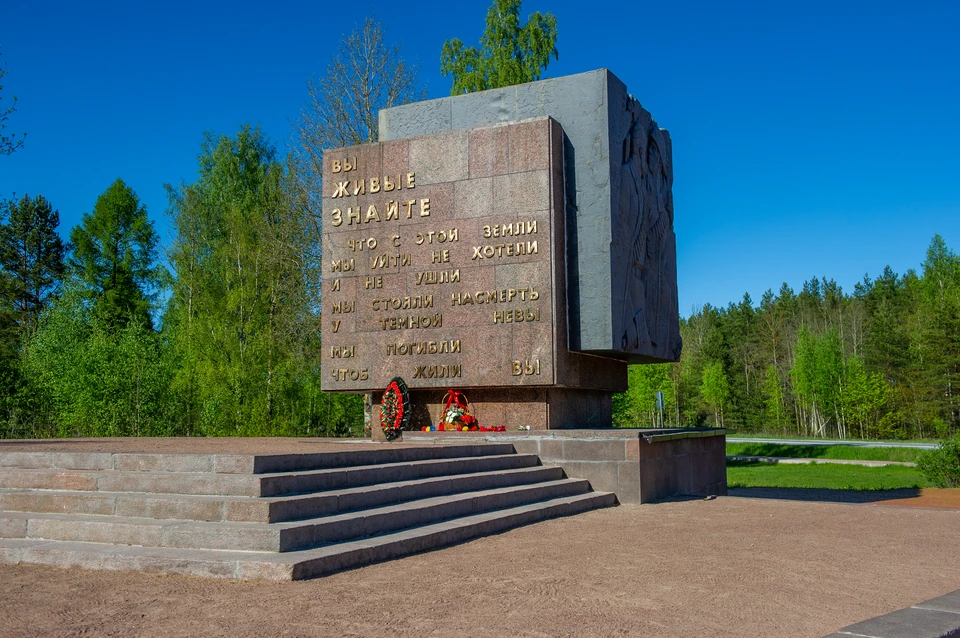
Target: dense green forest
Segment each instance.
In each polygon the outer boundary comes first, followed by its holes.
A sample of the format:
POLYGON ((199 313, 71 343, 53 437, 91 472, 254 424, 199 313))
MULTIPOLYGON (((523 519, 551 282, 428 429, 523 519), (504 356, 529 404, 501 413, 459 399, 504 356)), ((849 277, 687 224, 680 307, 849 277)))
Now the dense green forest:
MULTIPOLYGON (((320 233, 295 162, 281 159, 259 131, 245 126, 233 137, 205 137, 199 159, 200 177, 195 183, 168 187, 170 221, 175 234, 162 267, 157 236, 136 194, 120 179, 106 189, 64 243, 58 234, 59 214, 44 197, 27 195, 5 203, 0 231, 0 433, 3 437, 217 435, 359 435, 363 422, 360 398, 320 392, 320 233)), ((866 277, 848 295, 833 280, 812 279, 797 293, 784 283, 777 294, 767 291, 756 306, 748 296, 723 308, 705 306, 680 322, 684 346, 680 363, 629 367, 630 391, 614 397, 615 422, 618 426, 645 427, 656 425, 655 394, 665 395, 664 425, 721 425, 734 430, 847 438, 945 437, 960 430, 960 405, 955 387, 960 373, 960 258, 936 235, 919 270, 899 275, 887 268, 876 280, 866 277)))
POLYGON ((720 425, 742 432, 763 432, 825 437, 902 439, 946 436, 960 430, 960 400, 956 389, 960 374, 960 260, 939 235, 933 238, 919 272, 911 270, 900 276, 888 267, 876 278, 865 277, 849 295, 833 280, 811 278, 798 293, 784 283, 776 294, 769 289, 756 305, 749 295, 723 309, 706 305, 681 322, 683 349, 680 363, 630 367, 630 391, 615 397, 615 420, 620 426, 649 426, 655 422, 655 392, 665 393, 665 425, 720 425))
POLYGON ((362 403, 359 397, 321 393, 319 373, 319 232, 291 163, 281 161, 260 132, 245 125, 235 137, 206 137, 199 157, 199 181, 168 188, 173 241, 167 252, 168 269, 161 265, 157 234, 136 194, 120 179, 106 189, 64 243, 58 234, 59 214, 44 197, 27 195, 5 204, 0 236, 0 430, 3 437, 219 435, 342 435, 362 432, 362 403))

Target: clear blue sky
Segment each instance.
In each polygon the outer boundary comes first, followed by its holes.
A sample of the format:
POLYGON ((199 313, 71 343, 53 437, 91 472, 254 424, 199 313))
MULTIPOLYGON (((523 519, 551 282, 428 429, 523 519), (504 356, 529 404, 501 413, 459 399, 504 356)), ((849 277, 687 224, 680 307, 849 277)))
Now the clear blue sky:
MULTIPOLYGON (((725 305, 749 292, 757 303, 763 291, 786 282, 796 289, 814 275, 835 278, 848 292, 866 272, 876 276, 888 263, 898 272, 919 267, 933 233, 940 233, 952 249, 960 251, 960 5, 954 1, 664 1, 633 3, 526 0, 522 11, 552 11, 558 18, 560 59, 549 66, 548 77, 608 67, 673 136, 681 314, 700 304, 725 305)), ((193 182, 202 132, 234 134, 243 122, 258 123, 282 149, 289 143, 290 125, 305 100, 307 78, 323 73, 339 39, 375 10, 409 60, 418 60, 431 98, 449 94, 450 80, 439 75, 440 46, 451 36, 478 43, 488 2, 329 3, 325 2, 55 2, 0 2, 0 60, 8 66, 0 106, 20 97, 6 132, 27 131, 26 147, 11 156, 0 156, 0 197, 43 194, 59 209, 64 236, 115 179, 121 177, 142 197, 165 242, 169 242, 164 183, 193 182)))

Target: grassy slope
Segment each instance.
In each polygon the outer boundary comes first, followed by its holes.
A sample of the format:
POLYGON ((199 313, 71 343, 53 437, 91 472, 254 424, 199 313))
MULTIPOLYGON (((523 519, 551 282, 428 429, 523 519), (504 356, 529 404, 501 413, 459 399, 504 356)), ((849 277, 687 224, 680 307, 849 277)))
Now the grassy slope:
POLYGON ((807 446, 749 443, 728 443, 726 449, 727 455, 764 456, 791 458, 837 459, 856 460, 875 460, 909 462, 915 462, 919 456, 924 450, 909 448, 869 448, 845 446, 807 446))
POLYGON ((764 463, 745 463, 729 462, 727 468, 728 487, 788 487, 855 490, 884 490, 889 489, 931 487, 931 485, 916 468, 901 466, 870 467, 855 465, 830 464, 776 465, 764 463))

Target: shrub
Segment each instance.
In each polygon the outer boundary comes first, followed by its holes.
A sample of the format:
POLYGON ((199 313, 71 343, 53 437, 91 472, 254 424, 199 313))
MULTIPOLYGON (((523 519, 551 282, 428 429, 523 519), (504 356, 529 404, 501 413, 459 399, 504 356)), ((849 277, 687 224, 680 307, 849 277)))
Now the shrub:
POLYGON ((918 467, 929 481, 938 487, 951 488, 960 487, 960 433, 942 442, 939 448, 922 453, 918 460, 918 467))

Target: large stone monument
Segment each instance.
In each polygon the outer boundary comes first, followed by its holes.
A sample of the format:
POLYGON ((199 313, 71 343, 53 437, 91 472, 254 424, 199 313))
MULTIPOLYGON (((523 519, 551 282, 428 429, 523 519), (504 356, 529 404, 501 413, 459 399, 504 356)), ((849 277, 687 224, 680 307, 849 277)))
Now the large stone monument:
POLYGON ((680 353, 670 139, 611 72, 600 71, 408 105, 380 112, 380 143, 332 150, 325 153, 323 177, 323 365, 324 391, 377 393, 395 376, 403 376, 410 388, 414 427, 437 422, 445 389, 464 390, 481 424, 540 429, 610 427, 610 393, 626 389, 626 363, 677 361, 680 353))

